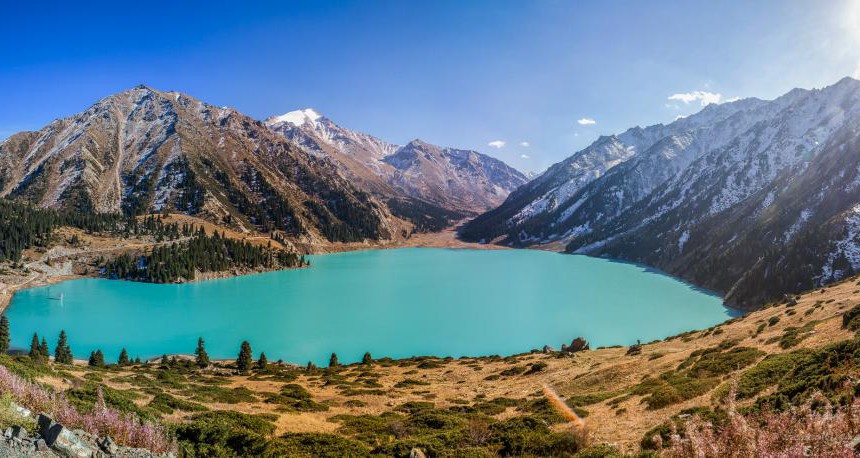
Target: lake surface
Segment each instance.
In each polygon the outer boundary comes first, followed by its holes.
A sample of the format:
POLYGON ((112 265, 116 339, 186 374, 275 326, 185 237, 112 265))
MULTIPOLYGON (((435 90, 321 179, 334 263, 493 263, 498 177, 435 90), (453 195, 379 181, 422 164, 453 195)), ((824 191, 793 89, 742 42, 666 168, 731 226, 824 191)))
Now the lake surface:
POLYGON ((410 248, 310 256, 311 268, 176 285, 160 285, 86 278, 22 291, 15 295, 6 313, 10 320, 13 347, 28 347, 33 331, 47 337, 52 351, 61 328, 66 330, 75 357, 84 358, 94 349, 102 348, 108 361, 114 361, 124 346, 132 357, 148 358, 166 353, 192 353, 199 335, 205 338, 211 358, 235 358, 242 340, 249 340, 256 356, 263 350, 269 359, 326 364, 332 351, 344 362, 358 361, 366 350, 374 356, 406 357, 415 355, 468 356, 521 353, 547 344, 556 348, 578 336, 584 336, 593 347, 649 341, 693 329, 709 327, 733 316, 718 297, 644 267, 601 259, 532 250, 477 250, 410 248))

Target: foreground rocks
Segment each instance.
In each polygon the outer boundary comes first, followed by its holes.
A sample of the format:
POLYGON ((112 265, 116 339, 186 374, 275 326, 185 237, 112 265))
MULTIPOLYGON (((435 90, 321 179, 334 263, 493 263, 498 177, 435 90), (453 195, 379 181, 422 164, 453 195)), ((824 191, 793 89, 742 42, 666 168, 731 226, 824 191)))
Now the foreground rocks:
MULTIPOLYGON (((105 458, 109 457, 130 458, 142 458, 169 457, 173 455, 156 455, 148 450, 119 446, 108 436, 100 438, 81 430, 71 430, 56 422, 46 414, 38 414, 36 421, 37 431, 29 432, 25 427, 17 425, 4 429, 0 444, 0 457, 54 457, 77 458, 105 458)), ((30 413, 25 409, 19 410, 16 405, 16 411, 30 413)))

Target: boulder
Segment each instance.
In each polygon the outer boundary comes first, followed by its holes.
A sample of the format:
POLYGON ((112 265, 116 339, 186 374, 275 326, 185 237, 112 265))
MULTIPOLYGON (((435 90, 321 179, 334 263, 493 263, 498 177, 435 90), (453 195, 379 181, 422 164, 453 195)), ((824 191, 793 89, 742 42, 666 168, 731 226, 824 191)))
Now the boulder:
POLYGON ((416 448, 412 448, 409 455, 409 458, 426 458, 426 456, 420 449, 416 448))
POLYGON ((62 455, 71 458, 88 458, 93 455, 93 451, 78 438, 73 432, 62 425, 53 421, 50 417, 43 413, 40 413, 37 420, 41 436, 43 437, 47 445, 62 455))
POLYGON ((846 444, 846 448, 847 448, 855 452, 856 452, 860 453, 860 435, 857 435, 850 441, 846 444))
POLYGON ((14 438, 25 439, 29 436, 25 427, 15 425, 11 427, 11 437, 14 438))
POLYGON ((13 402, 11 405, 12 405, 13 411, 17 414, 22 417, 29 418, 32 414, 31 410, 28 409, 13 402))
POLYGON ((110 455, 114 455, 118 452, 118 447, 109 436, 105 436, 105 437, 98 441, 97 443, 101 449, 101 450, 110 455))
POLYGON ((35 450, 39 452, 47 452, 49 449, 45 440, 40 438, 35 441, 34 447, 35 445, 35 450))

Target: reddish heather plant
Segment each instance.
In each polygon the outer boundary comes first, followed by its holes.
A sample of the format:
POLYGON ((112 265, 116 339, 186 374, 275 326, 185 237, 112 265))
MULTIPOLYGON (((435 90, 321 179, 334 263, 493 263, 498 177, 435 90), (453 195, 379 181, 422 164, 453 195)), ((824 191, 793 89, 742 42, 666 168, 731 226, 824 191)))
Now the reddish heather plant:
POLYGON ((130 414, 123 413, 106 406, 101 388, 99 388, 97 402, 92 412, 80 412, 66 400, 64 396, 13 374, 4 366, 0 365, 0 392, 9 393, 21 405, 35 412, 46 412, 56 421, 69 428, 78 428, 98 436, 109 435, 118 443, 126 446, 144 448, 157 453, 169 452, 175 448, 163 427, 150 421, 143 421, 130 414))
POLYGON ((733 389, 728 399, 728 419, 724 424, 716 426, 695 416, 685 424, 683 440, 678 433, 673 435, 670 447, 663 451, 663 456, 676 458, 735 457, 789 458, 798 457, 857 457, 850 444, 860 431, 860 400, 855 398, 849 405, 834 407, 824 396, 816 395, 803 404, 781 412, 767 411, 746 415, 739 414, 735 408, 734 398, 735 394, 733 389))

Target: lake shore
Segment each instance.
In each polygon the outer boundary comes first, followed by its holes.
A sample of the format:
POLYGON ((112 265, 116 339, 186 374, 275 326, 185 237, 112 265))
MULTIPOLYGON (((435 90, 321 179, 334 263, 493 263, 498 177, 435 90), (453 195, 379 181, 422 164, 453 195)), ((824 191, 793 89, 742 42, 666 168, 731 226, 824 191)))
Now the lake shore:
MULTIPOLYGON (((62 228, 58 231, 64 236, 76 235, 92 244, 88 249, 74 250, 62 249, 57 253, 52 253, 53 249, 41 254, 34 250, 27 250, 26 255, 32 258, 26 265, 28 272, 12 272, 0 273, 0 314, 6 309, 16 292, 30 288, 52 285, 63 281, 87 278, 102 278, 97 272, 84 266, 97 254, 102 255, 138 249, 147 245, 138 240, 122 240, 91 236, 84 234, 80 231, 62 228), (54 264, 59 262, 63 263, 59 268, 54 264)), ((463 220, 447 229, 433 233, 417 233, 406 239, 376 242, 337 243, 317 244, 294 243, 295 248, 306 254, 325 254, 356 251, 421 247, 436 248, 487 250, 513 249, 505 246, 465 242, 457 239, 456 232, 463 220)), ((233 277, 264 272, 269 270, 257 269, 237 269, 227 271, 199 273, 195 279, 181 282, 186 283, 233 277)), ((252 242, 267 242, 271 239, 230 232, 227 236, 252 242)), ((197 223, 196 219, 179 215, 170 215, 179 222, 190 222, 197 223)), ((210 230, 215 230, 210 224, 203 226, 210 230)))

